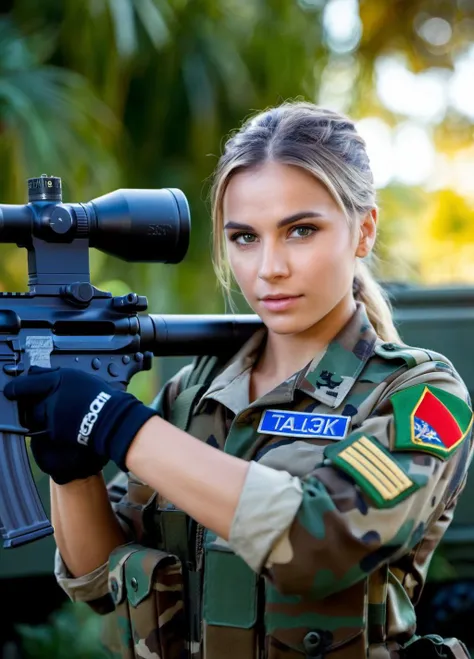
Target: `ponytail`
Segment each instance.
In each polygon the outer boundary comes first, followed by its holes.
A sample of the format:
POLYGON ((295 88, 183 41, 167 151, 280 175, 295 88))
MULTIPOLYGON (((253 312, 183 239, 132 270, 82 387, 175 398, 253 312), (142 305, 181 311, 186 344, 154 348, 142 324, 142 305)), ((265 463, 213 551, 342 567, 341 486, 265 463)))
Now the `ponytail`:
POLYGON ((356 300, 361 302, 365 305, 368 317, 375 330, 377 335, 384 341, 404 344, 399 335, 394 323, 392 313, 392 309, 387 295, 380 285, 376 281, 367 265, 361 260, 357 258, 353 288, 354 296, 356 300))

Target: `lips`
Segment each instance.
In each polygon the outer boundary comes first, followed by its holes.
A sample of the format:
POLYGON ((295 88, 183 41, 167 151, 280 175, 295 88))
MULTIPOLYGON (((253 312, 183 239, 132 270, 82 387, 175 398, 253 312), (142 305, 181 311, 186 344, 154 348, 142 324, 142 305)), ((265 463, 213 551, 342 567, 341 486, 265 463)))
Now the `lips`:
POLYGON ((295 305, 303 296, 285 295, 270 295, 260 299, 261 303, 267 310, 275 312, 280 312, 289 309, 295 305))
POLYGON ((293 298, 302 297, 298 295, 284 294, 273 294, 271 295, 267 295, 260 299, 264 301, 271 300, 277 300, 293 298))

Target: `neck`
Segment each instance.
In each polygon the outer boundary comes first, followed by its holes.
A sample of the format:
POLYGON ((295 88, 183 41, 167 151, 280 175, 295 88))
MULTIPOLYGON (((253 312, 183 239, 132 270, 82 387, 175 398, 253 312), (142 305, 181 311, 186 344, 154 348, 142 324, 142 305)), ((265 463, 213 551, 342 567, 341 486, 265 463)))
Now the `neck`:
POLYGON ((346 299, 345 298, 328 314, 308 329, 296 334, 278 334, 269 330, 264 350, 258 364, 258 371, 266 376, 282 381, 303 368, 317 355, 325 350, 327 346, 347 323, 355 312, 356 306, 352 295, 346 299))

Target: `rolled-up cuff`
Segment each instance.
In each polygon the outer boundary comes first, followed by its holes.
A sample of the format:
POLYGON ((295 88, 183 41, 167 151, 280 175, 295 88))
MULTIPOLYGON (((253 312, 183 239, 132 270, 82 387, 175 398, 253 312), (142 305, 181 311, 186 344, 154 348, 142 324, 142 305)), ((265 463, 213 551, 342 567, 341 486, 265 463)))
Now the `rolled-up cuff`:
POLYGON ((230 531, 229 545, 254 571, 259 572, 273 547, 280 537, 291 525, 302 502, 303 494, 301 483, 299 478, 291 476, 288 472, 276 470, 252 461, 249 466, 247 475, 230 531))
POLYGON ((77 602, 88 602, 96 600, 109 594, 108 581, 109 567, 108 562, 100 566, 88 574, 76 578, 71 575, 58 550, 56 550, 54 572, 58 584, 72 601, 77 602))

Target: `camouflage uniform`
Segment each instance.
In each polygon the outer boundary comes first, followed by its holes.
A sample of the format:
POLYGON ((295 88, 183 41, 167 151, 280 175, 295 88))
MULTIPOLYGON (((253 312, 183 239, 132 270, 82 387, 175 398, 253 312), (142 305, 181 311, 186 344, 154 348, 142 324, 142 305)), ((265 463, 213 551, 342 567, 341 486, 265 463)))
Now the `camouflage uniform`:
MULTIPOLYGON (((58 554, 55 560, 58 581, 72 599, 86 601, 102 615, 116 608, 122 633, 118 655, 124 657, 282 659, 329 656, 333 659, 393 659, 403 656, 400 648, 414 638, 416 623, 414 608, 422 590, 432 554, 451 521, 472 457, 472 415, 467 388, 447 358, 428 350, 381 342, 367 318, 364 306, 358 302, 356 313, 322 355, 317 355, 309 365, 250 405, 248 396, 250 372, 264 343, 265 329, 259 330, 220 372, 194 406, 187 431, 204 442, 251 463, 227 543, 201 528, 129 473, 127 490, 111 485, 110 498, 131 542, 113 553, 110 563, 81 578, 73 579, 58 554), (154 609, 141 619, 136 604, 149 596, 154 589, 154 609), (133 581, 133 561, 146 577, 133 581), (342 423, 348 426, 342 437, 337 434, 342 423), (182 524, 189 542, 176 529, 182 524), (181 633, 187 644, 175 639, 181 633)), ((166 384, 155 403, 161 416, 169 419, 189 365, 166 384)))

